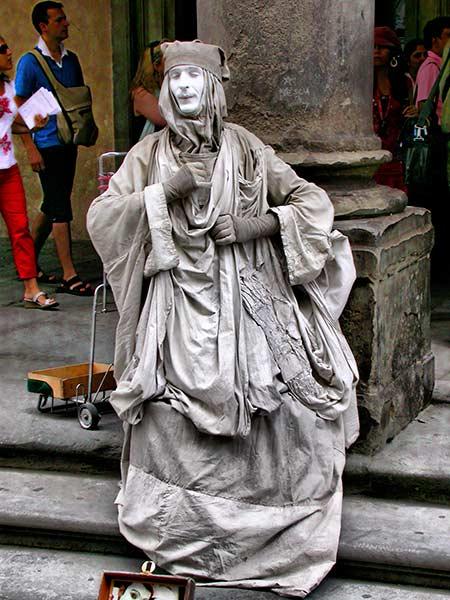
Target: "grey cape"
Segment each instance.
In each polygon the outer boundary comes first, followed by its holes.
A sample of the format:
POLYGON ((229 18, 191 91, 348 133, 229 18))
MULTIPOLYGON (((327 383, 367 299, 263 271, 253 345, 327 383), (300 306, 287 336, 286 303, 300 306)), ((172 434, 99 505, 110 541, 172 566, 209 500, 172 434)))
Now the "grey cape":
POLYGON ((88 230, 105 267, 120 315, 116 339, 115 372, 119 382, 111 402, 125 426, 121 490, 117 499, 120 529, 124 536, 170 572, 214 580, 214 585, 270 589, 282 595, 303 597, 320 582, 335 562, 340 528, 342 494, 341 480, 346 448, 358 435, 355 388, 358 370, 337 322, 356 276, 347 239, 332 229, 333 207, 324 190, 300 178, 261 141, 242 127, 225 123, 209 196, 199 193, 167 205, 161 183, 180 168, 180 153, 169 128, 145 138, 130 151, 119 171, 112 177, 108 190, 93 202, 88 214, 88 230), (259 216, 270 210, 279 218, 280 236, 217 247, 209 233, 219 215, 259 216))

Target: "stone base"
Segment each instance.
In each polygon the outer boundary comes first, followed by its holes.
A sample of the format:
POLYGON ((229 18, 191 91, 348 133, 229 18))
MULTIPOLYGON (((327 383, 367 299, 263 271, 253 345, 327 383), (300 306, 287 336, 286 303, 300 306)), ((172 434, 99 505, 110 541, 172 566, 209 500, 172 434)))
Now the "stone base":
POLYGON ((382 163, 388 162, 391 158, 390 153, 385 150, 370 150, 355 152, 313 152, 305 150, 301 152, 289 153, 279 153, 279 156, 293 168, 299 176, 315 183, 326 190, 333 203, 336 217, 345 219, 359 217, 378 216, 402 212, 407 204, 407 195, 400 190, 376 184, 373 179, 373 175, 382 163))
POLYGON ((360 420, 360 436, 358 442, 353 446, 352 451, 365 454, 371 454, 381 449, 389 442, 403 429, 430 403, 432 395, 434 382, 434 356, 430 353, 412 365, 393 381, 384 387, 380 386, 372 386, 369 390, 361 382, 358 394, 358 405, 360 420), (373 407, 377 413, 381 408, 381 413, 375 419, 369 408, 373 407))
POLYGON ((433 241, 433 230, 429 211, 421 208, 409 207, 401 213, 388 216, 338 221, 334 225, 350 238, 358 277, 341 321, 343 330, 355 355, 360 373, 360 382, 358 388, 358 401, 361 423, 361 436, 354 448, 357 452, 371 454, 379 449, 417 416, 430 400, 434 382, 434 362, 430 345, 430 253, 433 241))

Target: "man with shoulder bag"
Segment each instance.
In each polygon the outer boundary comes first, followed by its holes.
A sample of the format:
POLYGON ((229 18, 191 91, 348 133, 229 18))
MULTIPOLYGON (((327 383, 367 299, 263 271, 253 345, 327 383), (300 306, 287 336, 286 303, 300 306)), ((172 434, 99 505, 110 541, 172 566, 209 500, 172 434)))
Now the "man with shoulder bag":
MULTIPOLYGON (((34 221, 32 231, 37 258, 49 234, 53 232, 57 253, 63 272, 59 291, 81 296, 92 296, 92 287, 80 279, 72 261, 70 223, 72 219, 71 196, 76 167, 78 145, 92 146, 97 138, 98 130, 93 119, 90 92, 84 81, 80 64, 76 54, 66 49, 63 43, 68 37, 69 22, 60 2, 44 1, 35 5, 32 12, 32 22, 40 37, 35 48, 21 57, 17 67, 16 80, 17 103, 21 104, 42 87, 50 91, 61 107, 61 113, 50 117, 48 125, 32 136, 25 134, 22 138, 34 171, 38 172, 43 193, 41 212, 34 221)), ((59 283, 57 276, 45 274, 38 266, 39 275, 38 280, 50 283, 59 283)))

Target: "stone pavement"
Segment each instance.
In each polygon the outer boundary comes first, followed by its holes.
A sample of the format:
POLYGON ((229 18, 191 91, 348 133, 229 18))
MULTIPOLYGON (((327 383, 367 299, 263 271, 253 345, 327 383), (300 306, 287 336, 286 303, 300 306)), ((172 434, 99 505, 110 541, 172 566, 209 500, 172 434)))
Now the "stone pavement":
MULTIPOLYGON (((0 581, 0 600, 40 600, 56 598, 95 600, 102 570, 138 570, 143 557, 123 540, 118 533, 113 502, 117 489, 122 432, 120 423, 114 414, 103 414, 98 431, 86 431, 80 428, 75 413, 41 414, 36 410, 37 396, 26 392, 25 378, 29 370, 87 361, 89 356, 90 328, 92 300, 61 294, 61 310, 54 314, 21 308, 21 284, 16 279, 4 241, 0 241, 0 329, 2 333, 0 351, 0 581)), ((373 457, 350 454, 347 462, 343 523, 338 564, 332 575, 310 596, 314 600, 350 600, 368 598, 375 600, 428 600, 449 597, 450 591, 450 284, 441 284, 433 288, 433 347, 436 357, 436 389, 433 403, 382 451, 373 457)), ((118 316, 109 297, 108 312, 98 316, 96 361, 112 362, 114 329, 118 316)), ((75 243, 74 252, 81 275, 94 282, 100 280, 102 266, 86 243, 75 243)), ((197 592, 198 598, 213 599, 257 600, 273 595, 268 593, 204 588, 197 592)), ((49 272, 57 272, 57 263, 50 248, 41 265, 49 272)))
MULTIPOLYGON (((42 461, 49 459, 56 467, 58 462, 69 463, 75 456, 77 464, 85 457, 90 461, 101 460, 104 467, 113 462, 112 468, 116 469, 121 447, 121 424, 113 414, 103 416, 101 428, 97 431, 86 432, 79 427, 75 413, 52 415, 38 413, 36 409, 38 396, 26 393, 26 379, 27 371, 79 363, 88 362, 90 345, 92 298, 82 298, 64 294, 56 294, 62 307, 56 313, 21 308, 22 284, 16 280, 9 253, 3 239, 0 246, 2 259, 0 266, 0 329, 2 333, 2 342, 0 350, 0 407, 2 418, 0 425, 0 445, 2 457, 12 455, 25 458, 42 452, 42 461)), ((114 334, 117 316, 113 306, 108 306, 114 310, 98 316, 98 321, 95 359, 100 362, 113 362, 114 334)), ((74 252, 81 275, 94 283, 101 281, 101 265, 90 245, 74 242, 74 252)), ((51 251, 41 259, 41 266, 48 272, 57 272, 57 262, 51 251)), ((49 291, 54 290, 56 286, 46 286, 49 291)))

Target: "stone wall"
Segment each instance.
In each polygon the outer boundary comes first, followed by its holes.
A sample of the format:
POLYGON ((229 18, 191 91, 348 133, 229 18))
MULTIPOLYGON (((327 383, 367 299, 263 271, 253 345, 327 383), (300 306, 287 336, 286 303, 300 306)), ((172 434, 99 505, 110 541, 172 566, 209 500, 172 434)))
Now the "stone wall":
MULTIPOLYGON (((76 52, 82 65, 86 83, 92 88, 95 115, 100 131, 99 140, 94 148, 80 148, 72 203, 74 211, 73 233, 74 239, 86 239, 85 217, 88 206, 97 193, 96 188, 97 158, 101 153, 114 148, 114 133, 112 99, 111 26, 110 0, 85 0, 81 3, 74 0, 64 0, 64 9, 70 21, 69 37, 66 44, 67 48, 76 52)), ((15 65, 21 55, 33 47, 37 40, 37 33, 32 25, 30 15, 36 0, 22 0, 2 3, 0 32, 12 48, 15 65)), ((41 193, 38 177, 31 171, 21 147, 20 139, 16 138, 16 154, 23 175, 27 196, 30 221, 40 209, 41 193)), ((0 236, 7 236, 3 221, 0 222, 0 236)))

